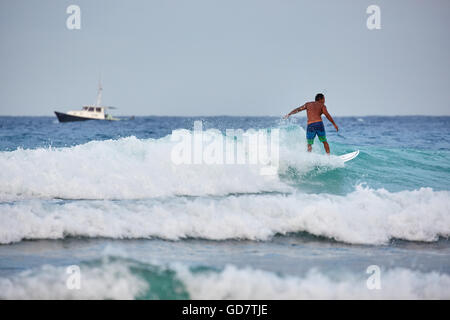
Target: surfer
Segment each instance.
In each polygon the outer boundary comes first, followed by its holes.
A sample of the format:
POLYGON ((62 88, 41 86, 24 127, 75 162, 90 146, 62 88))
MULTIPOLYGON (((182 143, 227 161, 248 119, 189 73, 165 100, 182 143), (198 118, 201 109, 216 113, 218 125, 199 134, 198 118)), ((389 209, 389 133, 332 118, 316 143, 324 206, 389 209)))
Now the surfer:
POLYGON ((301 106, 293 110, 283 118, 286 119, 292 115, 305 110, 307 111, 307 126, 306 135, 308 146, 308 152, 311 152, 315 137, 317 135, 319 139, 323 144, 327 154, 330 154, 330 150, 329 145, 327 141, 326 136, 324 125, 322 121, 321 115, 324 114, 328 120, 332 123, 337 131, 339 130, 338 127, 331 116, 328 112, 325 103, 325 98, 322 93, 318 93, 315 97, 315 102, 308 102, 301 106))

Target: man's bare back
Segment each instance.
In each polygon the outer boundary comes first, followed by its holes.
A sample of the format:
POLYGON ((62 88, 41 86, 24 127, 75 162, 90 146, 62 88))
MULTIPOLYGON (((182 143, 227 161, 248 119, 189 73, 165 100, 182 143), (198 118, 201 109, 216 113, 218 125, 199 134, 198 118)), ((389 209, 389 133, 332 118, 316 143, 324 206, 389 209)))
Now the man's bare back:
POLYGON ((327 113, 326 107, 323 103, 317 102, 306 102, 304 106, 307 112, 307 117, 308 121, 307 122, 308 124, 320 121, 322 121, 321 115, 326 112, 327 113))
POLYGON ((308 151, 312 151, 312 145, 314 141, 315 135, 318 135, 320 141, 323 142, 325 150, 329 154, 330 152, 328 143, 326 139, 324 126, 323 125, 321 115, 324 114, 328 120, 332 123, 337 131, 339 130, 338 127, 329 113, 325 105, 325 99, 323 94, 317 94, 314 102, 308 102, 301 106, 293 110, 283 118, 287 119, 290 116, 306 109, 307 113, 307 131, 308 151))

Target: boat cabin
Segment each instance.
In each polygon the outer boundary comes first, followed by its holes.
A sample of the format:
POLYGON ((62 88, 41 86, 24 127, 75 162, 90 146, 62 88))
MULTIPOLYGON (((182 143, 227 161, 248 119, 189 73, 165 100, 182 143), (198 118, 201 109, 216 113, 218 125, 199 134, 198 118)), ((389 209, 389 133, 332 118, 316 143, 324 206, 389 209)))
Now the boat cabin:
POLYGON ((108 117, 105 113, 105 109, 104 107, 94 106, 83 106, 81 111, 68 111, 67 114, 75 116, 88 118, 93 119, 105 119, 108 117))

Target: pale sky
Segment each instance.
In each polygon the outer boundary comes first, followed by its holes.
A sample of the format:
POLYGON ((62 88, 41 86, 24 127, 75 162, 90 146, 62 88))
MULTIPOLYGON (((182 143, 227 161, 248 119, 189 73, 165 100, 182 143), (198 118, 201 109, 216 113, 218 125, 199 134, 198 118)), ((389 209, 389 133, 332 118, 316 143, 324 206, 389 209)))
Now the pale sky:
POLYGON ((450 115, 450 0, 420 0, 339 0, 184 0, 70 0, 0 0, 0 115, 53 115, 54 110, 65 111, 95 102, 98 78, 102 75, 104 104, 119 107, 115 115, 230 115, 281 116, 295 107, 313 99, 317 92, 325 93, 330 114, 338 116, 359 115, 402 115, 417 114, 450 115), (75 4, 81 8, 81 30, 70 30, 66 28, 67 6, 75 4), (366 25, 368 5, 377 4, 381 10, 381 30, 369 30, 366 25))

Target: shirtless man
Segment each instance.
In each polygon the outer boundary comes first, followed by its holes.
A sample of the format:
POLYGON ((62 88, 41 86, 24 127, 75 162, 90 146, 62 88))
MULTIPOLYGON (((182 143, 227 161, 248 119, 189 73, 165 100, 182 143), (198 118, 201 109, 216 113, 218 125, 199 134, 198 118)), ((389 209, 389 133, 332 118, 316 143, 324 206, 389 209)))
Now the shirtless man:
POLYGON ((324 125, 322 121, 321 115, 324 114, 328 120, 332 123, 337 131, 339 130, 338 127, 331 116, 328 112, 325 103, 324 94, 320 93, 316 95, 314 102, 308 102, 301 106, 293 110, 283 118, 286 119, 292 115, 307 109, 307 127, 306 134, 308 145, 308 152, 311 152, 315 137, 317 135, 319 139, 324 145, 325 150, 327 154, 330 154, 330 149, 326 137, 324 125))

